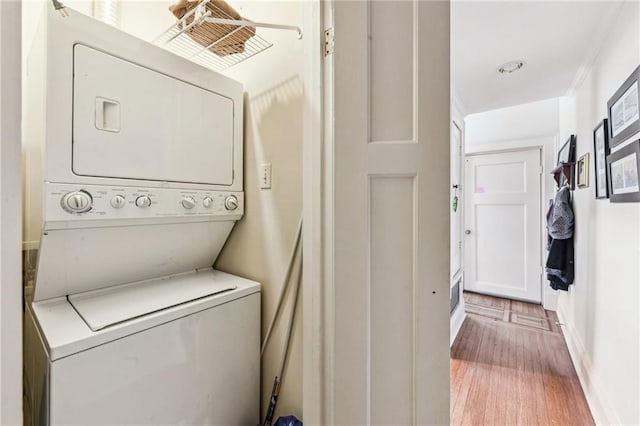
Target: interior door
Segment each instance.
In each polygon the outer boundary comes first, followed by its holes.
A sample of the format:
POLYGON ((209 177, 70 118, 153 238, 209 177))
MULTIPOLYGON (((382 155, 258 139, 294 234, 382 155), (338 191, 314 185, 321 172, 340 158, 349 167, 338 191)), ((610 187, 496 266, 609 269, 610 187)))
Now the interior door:
POLYGON ((334 76, 334 85, 326 99, 333 102, 330 177, 331 203, 327 209, 333 239, 327 246, 333 269, 328 279, 333 286, 332 307, 326 311, 333 323, 328 385, 330 389, 330 414, 323 424, 353 425, 429 425, 449 423, 449 325, 450 115, 449 61, 440 59, 449 57, 449 2, 409 1, 334 1, 335 52, 326 59, 334 66, 327 73, 334 76))
POLYGON ((465 290, 540 303, 542 290, 541 233, 541 163, 539 150, 468 156, 466 160, 465 181, 465 290))
POLYGON ((453 280, 460 271, 462 267, 462 215, 461 200, 462 196, 461 189, 461 179, 462 175, 461 171, 462 155, 462 134, 461 130, 455 122, 452 122, 451 131, 451 168, 450 172, 451 176, 451 214, 450 269, 451 277, 453 280))

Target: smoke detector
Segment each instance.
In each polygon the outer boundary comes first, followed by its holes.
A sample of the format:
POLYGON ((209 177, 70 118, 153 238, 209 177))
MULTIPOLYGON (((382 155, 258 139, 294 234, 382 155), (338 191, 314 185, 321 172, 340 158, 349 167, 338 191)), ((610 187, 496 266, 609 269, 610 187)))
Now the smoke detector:
POLYGON ((524 66, 525 62, 521 60, 513 60, 502 65, 498 68, 498 72, 502 74, 509 74, 519 70, 524 66))

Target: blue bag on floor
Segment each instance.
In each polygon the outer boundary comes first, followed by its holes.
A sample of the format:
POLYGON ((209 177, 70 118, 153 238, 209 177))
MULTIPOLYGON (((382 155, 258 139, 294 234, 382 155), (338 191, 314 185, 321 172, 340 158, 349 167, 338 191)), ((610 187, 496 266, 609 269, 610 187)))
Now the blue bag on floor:
POLYGON ((282 417, 282 416, 277 419, 275 426, 303 426, 303 423, 294 416, 288 416, 282 417))

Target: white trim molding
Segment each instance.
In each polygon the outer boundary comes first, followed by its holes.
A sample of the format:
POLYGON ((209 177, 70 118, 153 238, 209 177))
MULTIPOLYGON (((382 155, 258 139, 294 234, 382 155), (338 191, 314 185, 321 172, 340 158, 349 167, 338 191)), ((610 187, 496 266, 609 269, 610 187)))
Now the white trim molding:
POLYGON ((587 53, 583 62, 577 71, 568 90, 566 91, 565 96, 575 96, 578 88, 582 85, 593 66, 610 32, 614 22, 616 21, 622 10, 623 1, 613 2, 614 6, 604 16, 597 28, 594 29, 595 36, 591 44, 591 48, 587 53))
POLYGON ((451 325, 450 346, 452 347, 466 317, 464 302, 461 296, 460 304, 456 308, 451 318, 451 325))
POLYGON ((466 150, 465 154, 469 155, 491 153, 496 153, 508 151, 512 151, 530 149, 538 149, 544 147, 550 137, 556 139, 556 135, 540 135, 542 136, 530 138, 490 142, 472 145, 465 145, 466 150))
POLYGON ((596 424, 603 425, 618 425, 622 424, 616 414, 614 409, 605 392, 603 392, 603 381, 594 370, 592 361, 585 348, 585 347, 573 325, 568 321, 562 310, 557 310, 558 321, 562 324, 562 328, 566 343, 573 363, 593 417, 596 424))
POLYGON ((450 345, 452 347, 466 317, 464 297, 463 298, 464 278, 463 271, 461 270, 456 273, 451 282, 452 284, 459 280, 460 280, 460 284, 459 288, 460 296, 459 302, 454 311, 450 317, 450 345))
POLYGON ((324 154, 325 144, 323 90, 324 83, 323 54, 323 11, 330 6, 318 0, 311 0, 304 5, 304 27, 305 31, 304 46, 304 91, 305 95, 304 110, 303 171, 303 368, 303 415, 305 423, 309 425, 320 425, 327 424, 327 398, 325 391, 328 371, 326 357, 328 333, 330 328, 326 321, 331 317, 324 313, 328 279, 326 275, 325 256, 325 189, 324 154))

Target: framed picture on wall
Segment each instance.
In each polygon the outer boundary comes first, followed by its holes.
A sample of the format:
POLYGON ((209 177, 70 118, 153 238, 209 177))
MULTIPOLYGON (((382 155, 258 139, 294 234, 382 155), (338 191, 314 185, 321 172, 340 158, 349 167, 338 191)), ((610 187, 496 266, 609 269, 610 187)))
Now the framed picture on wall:
POLYGON ((571 135, 559 150, 557 156, 557 167, 551 172, 553 175, 558 187, 568 185, 571 190, 575 189, 575 170, 576 148, 576 135, 571 135))
POLYGON ((638 66, 611 98, 607 103, 609 127, 609 139, 611 148, 618 145, 640 130, 640 66, 638 66))
POLYGON ((607 178, 607 173, 606 158, 610 152, 608 134, 608 120, 604 119, 593 131, 594 147, 594 161, 595 181, 596 187, 595 193, 596 199, 604 199, 609 197, 607 178))
POLYGON ((579 158, 576 165, 577 175, 577 184, 579 188, 585 188, 589 186, 589 164, 590 154, 586 153, 579 158))
POLYGON ((637 140, 615 152, 610 154, 607 158, 607 164, 609 180, 609 185, 610 201, 615 203, 620 202, 640 202, 640 189, 639 180, 640 158, 640 140, 637 140))
POLYGON ((563 145, 558 152, 557 159, 557 165, 567 163, 571 163, 575 162, 576 158, 575 149, 576 151, 576 136, 571 134, 569 138, 563 145))

